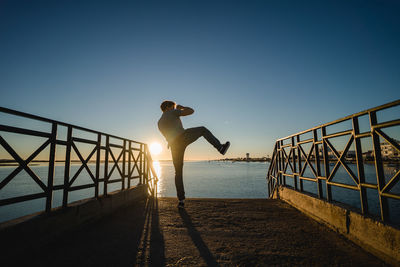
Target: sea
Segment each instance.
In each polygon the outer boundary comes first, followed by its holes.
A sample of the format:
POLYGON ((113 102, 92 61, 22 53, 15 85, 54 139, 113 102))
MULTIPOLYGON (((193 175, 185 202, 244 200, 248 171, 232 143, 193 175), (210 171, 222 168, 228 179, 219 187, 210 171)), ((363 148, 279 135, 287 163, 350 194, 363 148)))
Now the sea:
MULTIPOLYGON (((268 190, 266 176, 269 166, 269 162, 243 162, 221 161, 184 161, 184 185, 187 198, 268 198, 268 190)), ((24 171, 22 171, 0 190, 0 199, 4 199, 43 192, 33 179, 24 171)), ((159 178, 157 193, 158 197, 176 197, 176 191, 174 181, 174 169, 172 161, 154 161, 154 168, 159 178)), ((44 210, 46 200, 42 198, 4 206, 0 207, 0 223, 16 218, 44 210)), ((333 200, 349 205, 356 210, 360 210, 360 196, 358 191, 332 187, 332 194, 333 200)), ((379 198, 376 190, 368 188, 367 192, 369 211, 372 216, 379 217, 379 198)), ((94 196, 94 187, 70 192, 68 200, 69 203, 94 196)), ((400 201, 389 199, 390 220, 396 225, 400 225, 400 201)), ((33 171, 46 185, 47 181, 48 165, 42 163, 30 166, 33 171)), ((55 172, 54 185, 62 185, 64 181, 64 164, 60 162, 55 165, 55 172)), ((364 170, 367 182, 376 184, 375 166, 371 164, 364 164, 364 170)), ((339 168, 333 181, 349 184, 354 183, 344 169, 339 168)), ((94 183, 84 168, 75 181, 73 186, 94 183)), ((400 165, 385 165, 385 175, 388 180, 400 169, 400 165)), ((0 182, 14 170, 17 166, 0 166, 0 182)), ((312 194, 317 194, 317 188, 315 182, 303 181, 304 190, 312 194)), ((57 190, 53 195, 53 209, 62 205, 62 190, 57 190)), ((116 191, 121 189, 121 182, 108 184, 108 192, 116 191)), ((82 165, 72 162, 70 172, 72 177, 82 165)), ((400 183, 393 188, 392 192, 400 194, 400 183)), ((357 175, 356 165, 349 164, 350 169, 357 175)), ((293 186, 293 178, 287 177, 286 183, 293 186)), ((118 179, 118 174, 116 169, 110 179, 118 179)), ((87 164, 94 174, 95 164, 87 164)), ((99 192, 103 193, 103 186, 100 182, 99 192)), ((323 196, 326 197, 326 189, 323 185, 323 196)), ((99 173, 104 173, 102 165, 99 173)), ((306 171, 305 176, 312 175, 306 171)), ((134 180, 133 186, 139 181, 134 180)))

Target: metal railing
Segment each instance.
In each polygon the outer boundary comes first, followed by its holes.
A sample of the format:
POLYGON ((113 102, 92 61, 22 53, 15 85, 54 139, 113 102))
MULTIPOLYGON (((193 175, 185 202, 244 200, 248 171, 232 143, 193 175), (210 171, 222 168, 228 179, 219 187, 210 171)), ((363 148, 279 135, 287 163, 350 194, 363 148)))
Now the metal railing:
POLYGON ((30 200, 42 198, 46 199, 43 209, 47 212, 51 211, 54 191, 62 190, 62 207, 67 207, 70 192, 83 189, 94 188, 94 195, 89 197, 97 197, 108 194, 108 186, 113 183, 121 183, 121 190, 126 190, 132 187, 133 180, 137 180, 139 184, 147 184, 151 195, 157 195, 157 175, 153 168, 151 156, 146 144, 78 126, 41 117, 34 115, 0 107, 0 115, 11 115, 37 122, 43 122, 51 127, 50 131, 35 130, 0 124, 0 145, 13 157, 9 162, 14 162, 17 166, 8 176, 0 178, 0 192, 24 169, 40 188, 42 192, 0 199, 0 207, 7 205, 30 200), (45 140, 34 152, 24 159, 16 151, 2 136, 2 132, 28 136, 40 137, 45 140), (48 176, 42 180, 29 166, 42 151, 50 147, 48 155, 48 176), (60 161, 56 159, 56 150, 57 146, 63 146, 65 150, 64 170, 63 179, 63 184, 54 185, 55 165, 60 161), (84 168, 90 177, 91 183, 74 185, 84 168), (78 148, 79 144, 94 145, 87 157, 83 156, 82 150, 78 148), (79 162, 81 166, 73 176, 70 172, 71 164, 75 161, 79 162), (59 127, 64 127, 67 133, 64 141, 57 137, 59 127), (76 136, 75 132, 90 134, 95 138, 84 138, 76 136), (94 164, 94 172, 89 168, 89 164, 94 164), (78 159, 71 159, 73 151, 78 159), (117 178, 111 176, 116 172, 117 178), (101 184, 103 192, 99 192, 101 184), (104 151, 104 158, 100 157, 104 151))
MULTIPOLYGON (((389 221, 388 199, 400 200, 400 193, 391 191, 400 179, 400 170, 396 170, 394 175, 390 178, 385 177, 381 147, 383 142, 391 146, 392 151, 400 155, 400 148, 399 141, 389 136, 382 130, 385 128, 389 129, 400 125, 399 115, 395 107, 400 105, 400 99, 393 102, 360 112, 280 139, 276 141, 270 166, 267 175, 267 181, 270 199, 275 194, 278 186, 288 186, 287 179, 292 179, 290 188, 304 192, 303 181, 315 182, 316 191, 319 198, 332 202, 332 187, 343 188, 359 191, 360 209, 362 214, 371 214, 368 207, 367 189, 377 190, 379 201, 380 216, 382 221, 389 221), (370 138, 372 148, 370 160, 374 165, 376 173, 376 182, 366 182, 364 168, 365 158, 368 152, 363 150, 361 141, 370 138), (332 181, 341 165, 350 178, 348 183, 332 181), (396 110, 395 119, 378 121, 377 112, 396 110), (332 138, 347 137, 343 151, 338 151, 332 143, 332 138), (360 131, 359 118, 367 119, 369 124, 367 131, 360 131), (336 126, 349 124, 348 129, 337 131, 327 132, 336 126), (348 153, 351 146, 355 149, 353 159, 348 159, 348 153), (357 167, 354 172, 348 163, 352 163, 357 167), (306 176, 305 171, 307 167, 312 175, 306 176), (310 147, 308 153, 304 150, 306 145, 310 147)), ((395 161, 398 167, 399 161, 398 155, 395 161)), ((400 129, 396 128, 396 133, 400 133, 400 129)))

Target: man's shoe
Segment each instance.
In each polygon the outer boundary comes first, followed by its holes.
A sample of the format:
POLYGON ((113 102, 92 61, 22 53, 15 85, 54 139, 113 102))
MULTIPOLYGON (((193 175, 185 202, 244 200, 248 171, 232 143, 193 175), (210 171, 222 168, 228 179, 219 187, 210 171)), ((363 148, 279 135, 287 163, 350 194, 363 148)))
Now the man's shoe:
POLYGON ((219 152, 223 155, 225 155, 227 151, 230 146, 230 142, 229 141, 227 142, 220 147, 219 152))
POLYGON ((178 206, 176 206, 180 209, 184 209, 184 200, 182 200, 178 202, 178 206))

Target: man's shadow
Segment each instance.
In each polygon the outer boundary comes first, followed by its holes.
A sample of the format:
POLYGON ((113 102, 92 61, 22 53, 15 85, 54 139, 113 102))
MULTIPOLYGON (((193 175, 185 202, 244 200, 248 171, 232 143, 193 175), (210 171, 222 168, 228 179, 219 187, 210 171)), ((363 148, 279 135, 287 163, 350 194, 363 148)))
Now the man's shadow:
POLYGON ((191 219, 190 215, 187 213, 185 209, 179 209, 179 213, 182 219, 184 224, 187 229, 190 236, 195 246, 196 246, 200 253, 200 255, 204 260, 206 262, 207 266, 219 266, 214 257, 205 243, 202 238, 200 234, 194 226, 191 219))

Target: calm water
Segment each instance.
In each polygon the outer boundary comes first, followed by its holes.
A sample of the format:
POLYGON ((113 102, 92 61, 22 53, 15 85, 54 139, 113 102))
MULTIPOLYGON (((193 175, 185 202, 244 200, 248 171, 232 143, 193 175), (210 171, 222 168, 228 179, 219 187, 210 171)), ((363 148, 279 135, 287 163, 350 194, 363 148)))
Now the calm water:
MULTIPOLYGON (((193 161, 184 163, 184 180, 186 196, 193 198, 267 198, 266 173, 270 163, 224 162, 193 161)), ((40 187, 32 180, 28 174, 23 171, 8 184, 0 192, 0 199, 42 192, 40 187)), ((44 198, 0 207, 0 222, 5 221, 35 212, 43 210, 45 205, 44 198)), ((176 197, 174 181, 174 170, 172 162, 168 161, 155 162, 155 168, 160 178, 157 191, 159 196, 176 197)), ((332 188, 333 200, 344 202, 356 208, 360 207, 359 193, 348 189, 332 188)), ((376 190, 368 189, 368 203, 372 214, 379 215, 379 202, 376 190)), ((94 196, 94 188, 69 192, 69 202, 94 196)), ((400 201, 389 201, 390 211, 396 224, 400 224, 400 201)), ((345 170, 341 167, 335 176, 334 181, 350 184, 354 184, 345 170)), ((47 171, 48 165, 31 166, 31 168, 46 184, 47 171)), ((57 163, 55 170, 55 185, 62 184, 64 171, 63 163, 57 163)), ((366 182, 376 183, 375 170, 373 165, 365 165, 366 182)), ((84 169, 73 186, 92 183, 91 179, 84 169)), ((61 206, 62 196, 62 189, 54 193, 53 207, 61 206)), ((0 167, 0 180, 3 179, 17 167, 0 167)), ((385 174, 389 180, 400 166, 385 166, 385 174)), ((304 181, 304 189, 311 193, 316 193, 315 183, 304 181)), ((109 184, 109 192, 121 189, 121 183, 109 184)), ((81 164, 71 164, 71 178, 79 168, 81 164)), ((400 183, 393 188, 392 192, 400 193, 400 183)), ((310 170, 306 170, 305 176, 313 177, 310 170)), ((89 167, 94 174, 95 166, 90 163, 89 167)), ((111 178, 119 179, 116 170, 111 178)), ((287 177, 287 184, 293 184, 293 180, 287 177)), ((357 174, 355 166, 350 164, 351 169, 357 174)), ((100 193, 104 186, 100 183, 100 193)), ((325 197, 325 186, 322 191, 325 197)))

